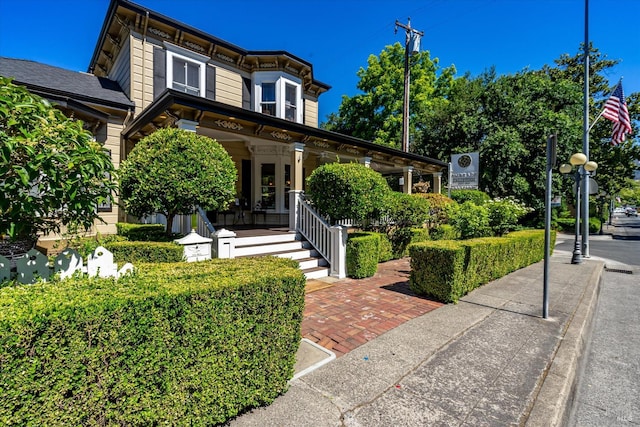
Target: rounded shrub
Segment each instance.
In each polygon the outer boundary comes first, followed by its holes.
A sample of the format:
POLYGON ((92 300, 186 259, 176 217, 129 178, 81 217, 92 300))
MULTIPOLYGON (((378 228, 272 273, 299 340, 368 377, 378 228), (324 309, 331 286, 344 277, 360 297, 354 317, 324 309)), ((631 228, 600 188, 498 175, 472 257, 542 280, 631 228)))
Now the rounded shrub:
POLYGON ((457 190, 451 190, 451 198, 458 203, 462 204, 468 201, 472 202, 477 205, 482 205, 486 202, 490 200, 490 198, 488 194, 480 190, 470 189, 461 189, 457 190))
POLYGON ((449 222, 459 233, 461 239, 467 239, 479 237, 485 237, 491 235, 491 230, 489 224, 489 212, 486 207, 467 201, 462 204, 450 205, 448 209, 449 217, 449 222))
POLYGON ((322 214, 327 216, 331 224, 335 224, 338 220, 350 219, 361 222, 371 216, 383 203, 385 195, 391 191, 385 179, 377 172, 361 164, 351 163, 344 164, 336 163, 321 165, 307 178, 307 194, 318 211, 322 214))

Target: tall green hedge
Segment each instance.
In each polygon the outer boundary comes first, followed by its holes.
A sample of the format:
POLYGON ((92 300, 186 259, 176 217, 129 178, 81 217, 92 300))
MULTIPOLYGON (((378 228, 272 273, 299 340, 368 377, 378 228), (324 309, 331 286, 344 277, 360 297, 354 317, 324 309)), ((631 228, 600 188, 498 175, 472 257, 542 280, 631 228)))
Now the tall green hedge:
MULTIPOLYGON (((514 271, 544 259, 544 230, 525 230, 511 233, 503 237, 491 237, 465 240, 461 241, 443 240, 420 243, 410 246, 411 268, 410 287, 416 293, 435 298, 446 303, 455 302, 472 290, 480 286, 514 271)), ((552 233, 551 249, 553 247, 556 233, 552 233)))
POLYGON ((216 425, 252 407, 268 404, 287 388, 287 382, 293 375, 295 357, 300 341, 300 327, 303 315, 305 278, 294 261, 274 258, 256 258, 170 264, 146 264, 137 266, 137 273, 119 280, 78 278, 0 289, 0 425, 24 426, 126 425, 131 426, 170 425, 216 425))

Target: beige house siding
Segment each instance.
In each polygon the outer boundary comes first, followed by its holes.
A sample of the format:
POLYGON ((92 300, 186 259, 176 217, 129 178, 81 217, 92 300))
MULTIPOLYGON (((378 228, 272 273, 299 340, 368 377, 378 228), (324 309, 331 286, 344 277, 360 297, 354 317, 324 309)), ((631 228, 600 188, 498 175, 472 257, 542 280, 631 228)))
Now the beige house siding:
POLYGON ((153 44, 147 41, 143 42, 136 34, 131 34, 129 39, 131 46, 130 54, 131 60, 131 91, 130 96, 136 107, 136 115, 138 114, 153 102, 153 44))
POLYGON ((242 75, 222 67, 216 67, 216 82, 215 97, 217 101, 230 105, 242 108, 242 75))
POLYGON ((304 98, 304 124, 308 126, 317 128, 319 125, 319 119, 318 115, 319 115, 318 103, 317 99, 304 98))
MULTIPOLYGON (((96 140, 103 142, 105 149, 111 150, 111 158, 115 168, 119 168, 121 157, 121 134, 123 127, 120 119, 111 119, 105 126, 101 127, 96 136, 96 140)), ((119 217, 118 198, 114 195, 111 212, 101 212, 100 216, 107 223, 105 224, 99 221, 95 221, 94 229, 96 233, 105 234, 113 234, 117 233, 115 224, 119 221, 119 217)))

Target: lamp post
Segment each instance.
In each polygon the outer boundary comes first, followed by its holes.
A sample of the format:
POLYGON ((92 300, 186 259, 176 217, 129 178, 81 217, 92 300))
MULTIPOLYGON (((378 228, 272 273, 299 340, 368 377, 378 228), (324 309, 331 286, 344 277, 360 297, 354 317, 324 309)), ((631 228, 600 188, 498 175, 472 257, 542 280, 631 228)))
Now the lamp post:
MULTIPOLYGON (((575 227, 575 232, 574 249, 571 264, 580 264, 582 261, 581 245, 579 240, 580 234, 580 213, 581 201, 580 184, 582 179, 587 179, 590 174, 597 169, 597 162, 589 161, 587 157, 584 153, 579 152, 572 155, 569 161, 570 164, 562 164, 559 169, 562 174, 569 174, 576 166, 575 176, 576 194, 575 198, 576 202, 575 209, 576 214, 575 227)), ((588 223, 588 218, 586 220, 588 223)))

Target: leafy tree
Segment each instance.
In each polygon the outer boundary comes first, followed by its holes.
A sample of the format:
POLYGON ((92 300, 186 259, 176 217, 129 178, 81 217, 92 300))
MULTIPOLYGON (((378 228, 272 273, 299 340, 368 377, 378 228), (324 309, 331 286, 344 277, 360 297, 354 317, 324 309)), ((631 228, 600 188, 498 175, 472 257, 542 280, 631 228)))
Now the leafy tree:
POLYGON ((206 210, 219 210, 225 208, 234 197, 237 172, 234 163, 229 155, 220 144, 210 138, 187 131, 173 128, 165 128, 157 131, 138 142, 120 168, 120 187, 121 199, 128 213, 140 217, 157 212, 164 214, 167 219, 166 235, 171 235, 174 216, 181 214, 191 214, 197 205, 206 210))
MULTIPOLYGON (((403 115, 404 85, 404 47, 399 43, 385 47, 379 56, 371 55, 368 59, 368 67, 360 69, 357 74, 360 79, 357 87, 362 93, 352 97, 344 96, 338 114, 331 114, 323 127, 330 130, 371 141, 377 144, 398 148, 401 144, 403 115)), ((438 68, 438 59, 431 59, 428 50, 410 56, 410 68, 411 72, 409 110, 409 140, 417 139, 424 125, 422 118, 449 90, 456 70, 453 66, 443 69, 438 68)))
POLYGON ((96 206, 111 197, 116 185, 109 179, 115 171, 109 155, 100 143, 94 141, 91 133, 83 129, 83 123, 69 118, 43 98, 32 94, 24 87, 13 84, 10 79, 0 77, 0 195, 0 233, 14 239, 35 239, 39 233, 58 232, 62 226, 89 229, 98 217, 96 206))
MULTIPOLYGON (((617 194, 625 185, 625 178, 632 178, 636 166, 633 161, 640 160, 640 144, 634 143, 633 136, 627 136, 627 141, 615 148, 610 145, 612 129, 612 123, 608 120, 602 118, 595 120, 604 108, 604 104, 619 81, 609 81, 607 76, 612 74, 610 70, 621 61, 609 59, 590 43, 589 48, 589 86, 590 98, 589 103, 590 123, 593 127, 589 133, 589 157, 598 163, 598 167, 596 180, 601 190, 611 196, 617 194)), ((584 43, 580 47, 580 51, 573 57, 566 54, 555 60, 555 67, 547 66, 543 67, 542 72, 548 74, 553 80, 568 80, 578 83, 582 88, 584 83, 584 43)), ((634 132, 637 136, 637 130, 640 125, 640 92, 625 94, 634 132)), ((582 152, 582 144, 576 150, 582 152)), ((568 188, 564 188, 566 193, 571 194, 568 188)))
POLYGON ((307 194, 319 212, 328 217, 331 224, 335 224, 338 220, 350 219, 362 222, 373 215, 384 203, 387 193, 391 191, 385 179, 377 172, 361 164, 353 163, 342 164, 338 163, 329 163, 316 168, 307 179, 307 194))

